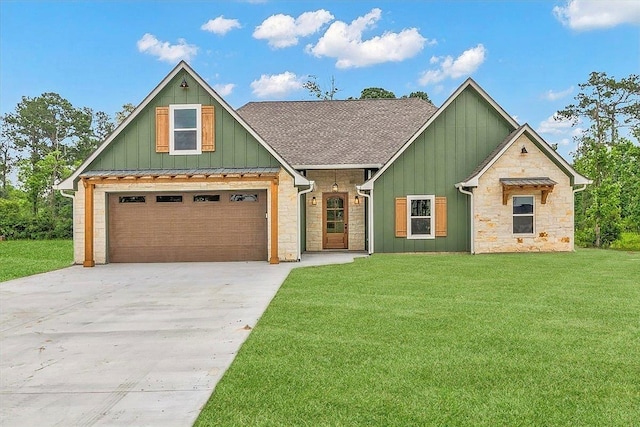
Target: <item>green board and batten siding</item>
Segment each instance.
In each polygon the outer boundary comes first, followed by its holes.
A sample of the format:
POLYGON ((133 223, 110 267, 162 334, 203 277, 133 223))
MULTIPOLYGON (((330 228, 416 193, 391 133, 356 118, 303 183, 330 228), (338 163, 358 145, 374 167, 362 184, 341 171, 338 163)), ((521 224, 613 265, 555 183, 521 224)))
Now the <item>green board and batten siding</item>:
POLYGON ((85 170, 128 170, 213 168, 224 167, 228 168, 257 167, 280 167, 279 162, 201 86, 186 73, 178 73, 161 91, 85 170), (199 155, 170 155, 166 153, 157 153, 155 146, 155 108, 159 106, 167 106, 171 104, 198 104, 215 106, 215 152, 204 152, 199 155), (179 86, 184 76, 190 87, 185 90, 179 86))
POLYGON ((462 194, 455 188, 455 184, 465 179, 514 129, 504 118, 472 88, 468 86, 396 160, 374 183, 374 238, 375 252, 419 252, 444 251, 461 252, 470 250, 470 198, 462 194), (408 195, 434 195, 447 197, 447 236, 433 239, 418 240, 395 237, 395 198, 408 195))

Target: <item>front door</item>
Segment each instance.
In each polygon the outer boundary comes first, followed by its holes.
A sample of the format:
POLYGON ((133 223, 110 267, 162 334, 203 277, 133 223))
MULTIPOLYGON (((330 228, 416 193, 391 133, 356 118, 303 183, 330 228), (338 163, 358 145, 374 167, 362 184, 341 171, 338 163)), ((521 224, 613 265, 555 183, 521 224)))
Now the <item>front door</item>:
POLYGON ((348 193, 332 193, 323 193, 323 249, 348 249, 348 193))

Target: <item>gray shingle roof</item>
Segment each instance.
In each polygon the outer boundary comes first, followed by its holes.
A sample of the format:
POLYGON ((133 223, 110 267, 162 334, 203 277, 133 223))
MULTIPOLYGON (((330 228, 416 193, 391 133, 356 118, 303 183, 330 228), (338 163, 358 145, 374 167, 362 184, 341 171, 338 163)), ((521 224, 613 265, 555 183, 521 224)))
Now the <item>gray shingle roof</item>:
POLYGON ((438 109, 430 103, 418 98, 404 98, 402 99, 380 99, 329 101, 303 101, 251 102, 237 110, 241 117, 269 144, 286 160, 295 167, 306 166, 339 165, 384 165, 438 109))

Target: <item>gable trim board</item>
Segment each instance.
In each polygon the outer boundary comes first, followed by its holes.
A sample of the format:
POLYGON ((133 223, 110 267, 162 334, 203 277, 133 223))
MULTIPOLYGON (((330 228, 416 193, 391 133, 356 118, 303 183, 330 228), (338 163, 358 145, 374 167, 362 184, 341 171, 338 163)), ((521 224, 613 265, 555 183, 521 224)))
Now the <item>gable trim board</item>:
POLYGON ((211 88, 209 84, 200 77, 185 61, 181 61, 154 89, 135 109, 80 166, 71 176, 55 186, 55 189, 62 190, 74 190, 76 182, 80 175, 110 144, 145 108, 164 88, 177 75, 182 72, 187 73, 202 87, 240 124, 285 168, 289 174, 294 177, 294 182, 296 186, 308 186, 310 182, 290 165, 244 121, 232 107, 211 88))

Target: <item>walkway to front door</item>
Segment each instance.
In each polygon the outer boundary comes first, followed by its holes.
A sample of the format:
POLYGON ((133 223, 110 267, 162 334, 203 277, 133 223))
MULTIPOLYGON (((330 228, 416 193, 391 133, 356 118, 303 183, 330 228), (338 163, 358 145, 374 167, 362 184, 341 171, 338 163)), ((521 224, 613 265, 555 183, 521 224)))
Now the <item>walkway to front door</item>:
POLYGON ((323 193, 323 249, 348 249, 348 193, 338 193, 333 192, 329 193, 323 193))

